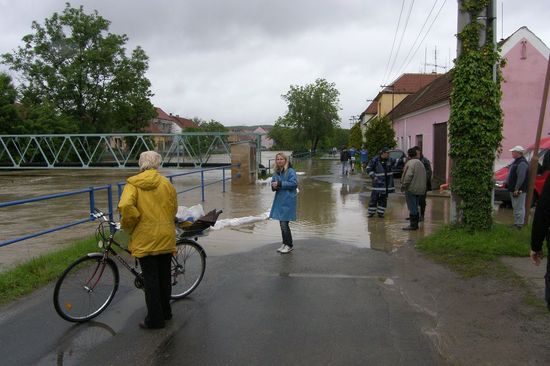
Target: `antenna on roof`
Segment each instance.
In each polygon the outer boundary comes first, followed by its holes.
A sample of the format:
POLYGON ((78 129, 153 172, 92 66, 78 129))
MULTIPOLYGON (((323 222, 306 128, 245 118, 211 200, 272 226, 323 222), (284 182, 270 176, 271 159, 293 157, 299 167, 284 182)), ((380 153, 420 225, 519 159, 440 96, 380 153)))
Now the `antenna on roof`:
POLYGON ((443 69, 445 72, 447 68, 448 67, 444 66, 438 65, 437 60, 437 47, 434 47, 434 62, 433 64, 427 63, 424 64, 428 66, 433 66, 434 68, 432 72, 432 73, 436 74, 438 70, 438 68, 443 69))

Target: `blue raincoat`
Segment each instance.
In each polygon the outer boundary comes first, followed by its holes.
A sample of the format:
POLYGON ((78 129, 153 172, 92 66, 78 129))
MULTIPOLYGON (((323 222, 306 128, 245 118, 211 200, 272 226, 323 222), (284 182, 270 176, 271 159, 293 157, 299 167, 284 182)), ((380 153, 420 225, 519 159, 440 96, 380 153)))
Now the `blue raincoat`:
POLYGON ((292 221, 296 220, 297 188, 298 181, 296 173, 293 168, 289 168, 285 171, 280 173, 277 172, 273 174, 272 181, 281 181, 281 186, 276 192, 270 214, 270 218, 282 221, 292 221))

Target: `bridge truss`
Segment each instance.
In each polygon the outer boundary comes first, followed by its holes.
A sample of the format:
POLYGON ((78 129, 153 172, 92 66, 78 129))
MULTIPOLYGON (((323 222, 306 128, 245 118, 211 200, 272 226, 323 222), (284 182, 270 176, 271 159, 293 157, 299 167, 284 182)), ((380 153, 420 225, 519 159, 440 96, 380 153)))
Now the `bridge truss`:
POLYGON ((0 135, 0 169, 31 169, 80 168, 125 168, 136 167, 141 152, 148 150, 156 150, 162 157, 162 166, 167 167, 191 166, 195 167, 231 163, 231 145, 239 143, 255 143, 257 153, 257 162, 261 161, 261 134, 212 132, 190 132, 177 134, 149 134, 131 133, 125 134, 115 133, 111 134, 29 135, 0 135))

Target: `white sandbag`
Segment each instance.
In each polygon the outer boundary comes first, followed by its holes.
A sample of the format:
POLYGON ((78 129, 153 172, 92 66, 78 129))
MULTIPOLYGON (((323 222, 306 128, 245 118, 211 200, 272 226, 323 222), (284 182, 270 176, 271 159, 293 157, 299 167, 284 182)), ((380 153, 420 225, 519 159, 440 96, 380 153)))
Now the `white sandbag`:
POLYGON ((226 227, 234 227, 246 224, 267 220, 269 217, 269 211, 259 215, 253 216, 249 216, 237 218, 226 219, 218 220, 212 228, 214 230, 218 230, 222 229, 226 227))

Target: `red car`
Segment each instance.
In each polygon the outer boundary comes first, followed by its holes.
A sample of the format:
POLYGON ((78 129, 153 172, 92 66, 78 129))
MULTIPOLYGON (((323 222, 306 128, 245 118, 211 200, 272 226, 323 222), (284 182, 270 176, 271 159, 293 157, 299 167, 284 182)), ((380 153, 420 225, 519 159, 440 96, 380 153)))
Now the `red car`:
MULTIPOLYGON (((550 153, 547 152, 550 150, 550 137, 541 139, 539 149, 539 162, 535 182, 533 200, 533 205, 535 204, 541 193, 544 183, 550 172, 550 153)), ((507 204, 511 201, 509 192, 505 184, 509 169, 510 164, 495 172, 494 176, 495 182, 495 201, 501 201, 507 204)), ((534 146, 533 145, 526 149, 524 155, 529 162, 533 154, 533 150, 534 146)))

